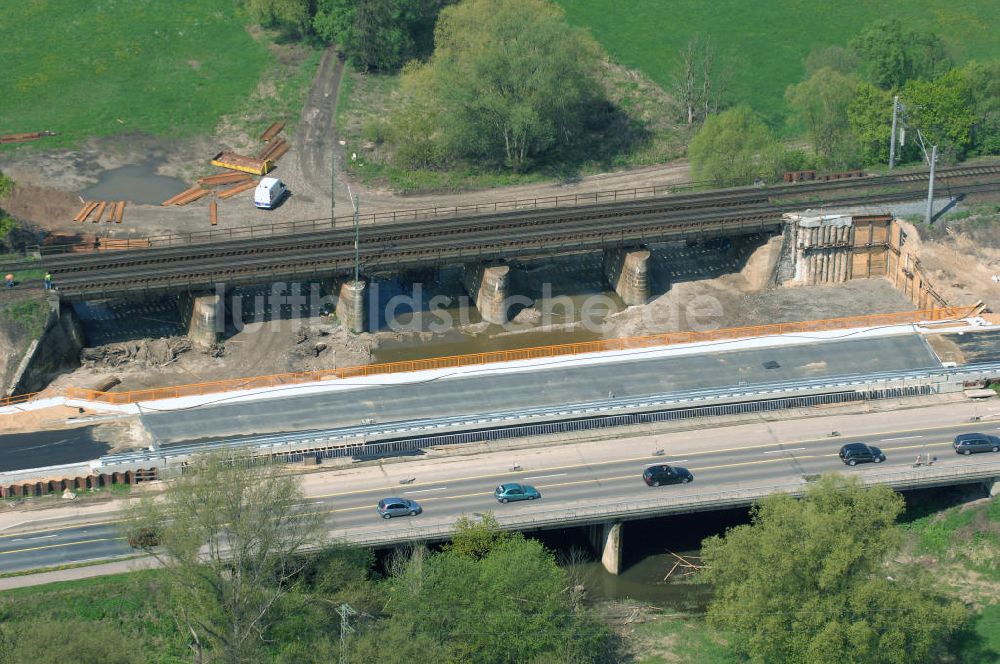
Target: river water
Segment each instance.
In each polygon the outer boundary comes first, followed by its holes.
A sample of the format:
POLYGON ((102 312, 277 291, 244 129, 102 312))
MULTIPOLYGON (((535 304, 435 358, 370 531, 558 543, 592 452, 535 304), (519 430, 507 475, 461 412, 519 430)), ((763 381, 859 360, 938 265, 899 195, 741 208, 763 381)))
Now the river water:
POLYGON ((552 549, 575 583, 585 586, 588 598, 592 600, 636 600, 672 610, 697 613, 705 610, 712 594, 708 585, 699 582, 696 570, 686 565, 698 565, 701 543, 707 537, 724 534, 727 529, 749 522, 749 510, 739 509, 667 517, 624 523, 624 557, 622 574, 612 575, 605 570, 582 529, 569 529, 531 534, 552 549), (681 564, 670 574, 676 562, 681 564))

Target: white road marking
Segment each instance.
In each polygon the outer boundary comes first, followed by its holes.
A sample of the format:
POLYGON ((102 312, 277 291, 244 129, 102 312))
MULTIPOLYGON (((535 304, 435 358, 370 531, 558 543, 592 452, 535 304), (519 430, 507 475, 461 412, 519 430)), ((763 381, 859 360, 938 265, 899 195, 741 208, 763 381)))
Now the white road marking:
POLYGON ((803 447, 800 447, 798 448, 782 449, 762 452, 765 454, 772 454, 788 452, 804 450, 807 448, 803 447))
POLYGON ((418 493, 436 491, 440 491, 445 490, 449 487, 440 487, 436 488, 424 489, 416 490, 406 491, 403 493, 418 493))
POLYGON ((554 474, 538 476, 526 477, 523 479, 528 480, 535 480, 551 478, 566 476, 568 473, 557 473, 559 474, 554 474))
POLYGON ((879 442, 885 442, 905 440, 922 438, 924 436, 918 435, 913 435, 911 436, 907 436, 881 439, 879 442))
POLYGON ((9 541, 15 542, 30 541, 46 539, 57 537, 57 535, 53 534, 49 535, 31 538, 20 538, 11 540, 9 541))

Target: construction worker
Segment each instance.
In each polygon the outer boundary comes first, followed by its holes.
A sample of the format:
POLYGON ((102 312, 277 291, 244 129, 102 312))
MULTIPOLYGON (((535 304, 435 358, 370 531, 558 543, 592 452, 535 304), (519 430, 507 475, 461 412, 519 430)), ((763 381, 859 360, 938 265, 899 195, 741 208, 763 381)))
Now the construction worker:
POLYGON ((52 275, 47 270, 44 276, 44 289, 49 291, 52 287, 52 275))
POLYGON ((14 276, 11 272, 5 275, 6 288, 10 289, 14 287, 14 276))

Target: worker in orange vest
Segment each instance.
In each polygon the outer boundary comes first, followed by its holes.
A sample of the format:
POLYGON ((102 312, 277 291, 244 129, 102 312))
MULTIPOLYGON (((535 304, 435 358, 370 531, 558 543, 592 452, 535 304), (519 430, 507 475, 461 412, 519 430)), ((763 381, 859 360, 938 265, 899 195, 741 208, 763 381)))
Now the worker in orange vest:
POLYGON ((10 289, 14 287, 14 276, 11 272, 5 275, 6 288, 10 289))

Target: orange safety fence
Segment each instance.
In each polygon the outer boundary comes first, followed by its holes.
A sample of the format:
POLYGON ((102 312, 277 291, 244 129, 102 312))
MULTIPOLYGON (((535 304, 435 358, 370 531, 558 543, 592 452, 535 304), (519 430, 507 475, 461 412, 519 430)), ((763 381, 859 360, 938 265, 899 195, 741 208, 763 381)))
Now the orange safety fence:
POLYGON ((885 326, 961 318, 970 314, 973 307, 948 307, 917 311, 731 328, 700 332, 680 332, 538 347, 356 366, 334 369, 259 376, 122 392, 107 392, 71 387, 65 390, 66 397, 110 404, 121 404, 253 389, 275 388, 325 380, 364 377, 553 357, 745 338, 852 328, 885 326))
POLYGON ((32 399, 40 393, 35 392, 33 393, 29 393, 18 395, 4 397, 0 397, 0 407, 10 406, 28 401, 32 399))

